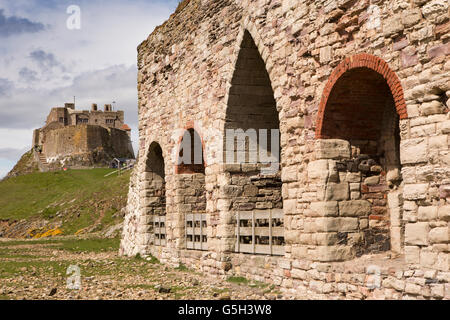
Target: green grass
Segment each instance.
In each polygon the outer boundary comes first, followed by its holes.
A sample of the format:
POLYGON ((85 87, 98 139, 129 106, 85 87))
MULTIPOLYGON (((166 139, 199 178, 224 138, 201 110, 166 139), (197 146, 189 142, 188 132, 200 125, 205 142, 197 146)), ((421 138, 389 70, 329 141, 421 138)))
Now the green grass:
POLYGON ((67 269, 72 263, 66 261, 62 262, 54 261, 49 261, 35 260, 33 261, 2 261, 0 268, 0 278, 11 278, 22 275, 25 273, 29 272, 29 273, 33 272, 37 275, 49 274, 53 274, 55 276, 64 275, 67 269))
POLYGON ((29 250, 21 250, 15 249, 1 248, 0 251, 0 259, 4 258, 15 259, 36 259, 37 257, 29 250))
POLYGON ((246 285, 252 288, 258 288, 263 289, 268 287, 270 285, 269 284, 259 281, 254 280, 252 281, 251 281, 244 277, 240 276, 230 276, 227 280, 228 282, 241 285, 246 285))
POLYGON ((186 272, 190 272, 191 271, 187 266, 182 263, 180 263, 178 267, 175 268, 175 270, 186 272))
MULTIPOLYGON (((120 238, 100 238, 80 239, 74 238, 66 239, 54 239, 24 240, 19 240, 0 242, 0 254, 5 253, 16 251, 19 250, 10 247, 23 245, 27 245, 42 244, 51 245, 51 248, 70 251, 71 252, 98 252, 115 251, 119 249, 120 242, 120 238)), ((25 251, 21 249, 22 253, 25 251)))
POLYGON ((213 287, 212 292, 217 294, 217 295, 225 293, 229 293, 230 291, 230 289, 228 288, 214 288, 213 287))
POLYGON ((59 249, 65 250, 73 252, 100 252, 115 251, 119 249, 120 239, 116 238, 111 239, 78 239, 64 240, 60 242, 62 243, 56 247, 59 249))
POLYGON ((236 284, 248 284, 249 282, 249 280, 244 277, 236 276, 230 276, 227 280, 228 282, 236 284))
POLYGON ((132 285, 127 285, 126 288, 137 289, 152 290, 156 290, 155 285, 143 284, 136 284, 132 285))
POLYGON ((54 244, 59 242, 55 239, 49 240, 51 239, 31 239, 29 240, 16 240, 4 241, 0 242, 0 248, 5 247, 9 247, 21 245, 40 244, 54 244))
POLYGON ((112 216, 126 204, 130 171, 120 176, 114 175, 105 178, 104 175, 113 171, 112 169, 88 169, 86 170, 75 170, 28 174, 0 181, 0 219, 7 219, 18 220, 36 217, 53 220, 58 218, 63 221, 63 234, 72 234, 81 229, 91 226, 102 214, 101 228, 119 221, 112 216))

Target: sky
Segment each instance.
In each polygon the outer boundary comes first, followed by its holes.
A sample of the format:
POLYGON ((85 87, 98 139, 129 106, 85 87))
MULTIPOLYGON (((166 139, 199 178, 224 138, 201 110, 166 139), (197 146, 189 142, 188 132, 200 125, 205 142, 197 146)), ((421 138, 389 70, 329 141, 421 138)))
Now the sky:
POLYGON ((31 149, 32 134, 34 129, 42 127, 49 112, 52 107, 63 106, 65 102, 73 102, 75 96, 77 109, 89 110, 92 103, 97 103, 101 107, 105 104, 115 102, 116 109, 125 111, 125 122, 131 127, 133 146, 136 151, 138 138, 137 97, 137 46, 159 25, 169 18, 178 4, 177 0, 0 0, 0 179, 10 171, 22 154, 31 149))

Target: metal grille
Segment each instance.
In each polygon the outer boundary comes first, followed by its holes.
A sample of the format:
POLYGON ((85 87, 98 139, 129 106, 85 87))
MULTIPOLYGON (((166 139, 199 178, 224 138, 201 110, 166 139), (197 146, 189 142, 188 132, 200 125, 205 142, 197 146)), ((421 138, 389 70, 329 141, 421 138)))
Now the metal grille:
POLYGON ((282 209, 271 209, 267 210, 258 210, 242 212, 237 212, 236 217, 237 222, 235 231, 237 236, 235 247, 235 252, 256 254, 277 255, 284 255, 284 246, 285 242, 284 237, 284 215, 282 209))
POLYGON ((186 214, 186 223, 185 227, 186 241, 186 249, 197 250, 208 250, 207 241, 207 229, 206 214, 186 214))
POLYGON ((165 246, 166 244, 166 217, 164 216, 154 216, 153 219, 153 227, 154 241, 154 245, 159 246, 165 246))

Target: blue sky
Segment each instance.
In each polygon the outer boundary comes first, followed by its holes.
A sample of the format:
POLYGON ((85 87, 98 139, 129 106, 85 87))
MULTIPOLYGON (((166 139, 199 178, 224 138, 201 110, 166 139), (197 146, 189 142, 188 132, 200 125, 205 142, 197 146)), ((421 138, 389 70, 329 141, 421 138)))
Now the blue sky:
POLYGON ((162 24, 176 8, 179 0, 92 0, 88 1, 40 0, 0 0, 0 178, 6 175, 23 153, 31 148, 32 130, 42 126, 51 107, 60 106, 76 97, 77 109, 87 109, 94 102, 100 106, 115 101, 117 108, 125 111, 125 120, 133 130, 132 138, 135 148, 137 144, 137 129, 136 48, 153 30, 156 26, 162 24), (69 30, 65 24, 70 15, 66 12, 69 5, 77 5, 81 10, 81 30, 69 30))

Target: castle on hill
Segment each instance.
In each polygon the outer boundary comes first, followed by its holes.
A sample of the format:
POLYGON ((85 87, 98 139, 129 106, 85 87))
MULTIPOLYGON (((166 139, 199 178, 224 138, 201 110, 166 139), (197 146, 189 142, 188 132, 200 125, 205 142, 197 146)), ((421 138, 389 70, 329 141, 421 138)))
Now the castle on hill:
POLYGON ((135 159, 131 141, 131 129, 124 121, 124 111, 114 111, 110 104, 105 104, 103 110, 98 110, 97 104, 92 104, 91 110, 77 110, 74 103, 65 103, 64 107, 58 107, 52 108, 43 127, 38 129, 34 130, 32 143, 34 155, 41 171, 63 167, 71 167, 75 168, 109 166, 114 158, 127 159, 135 159))

